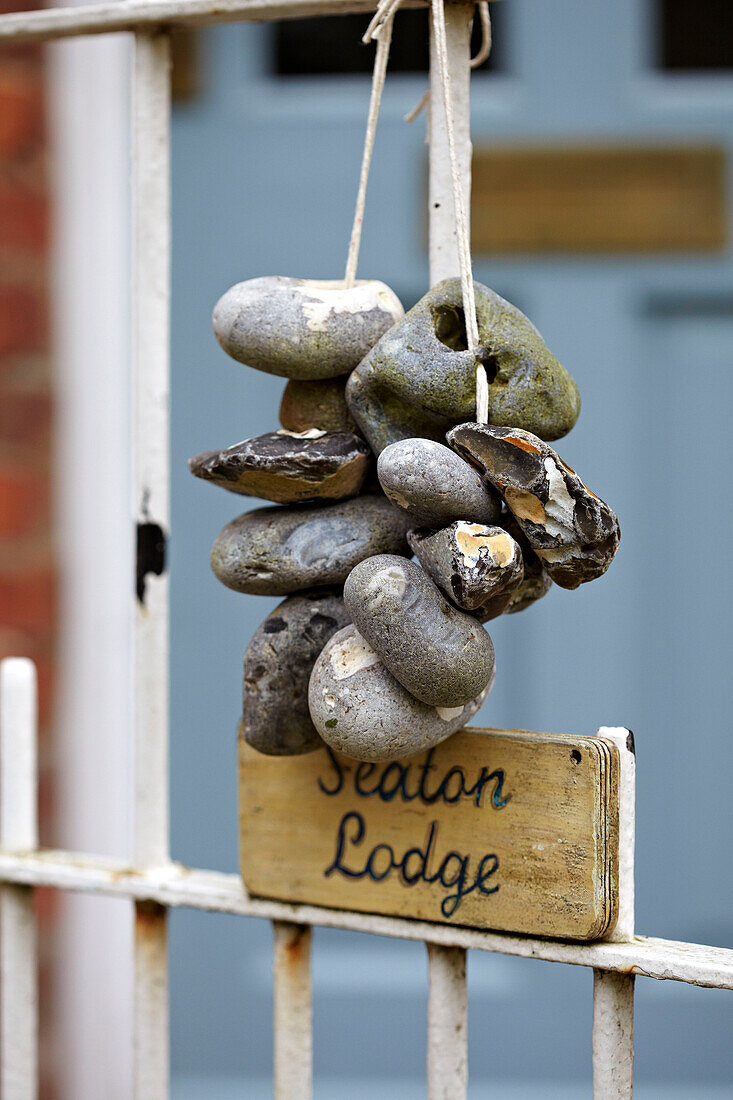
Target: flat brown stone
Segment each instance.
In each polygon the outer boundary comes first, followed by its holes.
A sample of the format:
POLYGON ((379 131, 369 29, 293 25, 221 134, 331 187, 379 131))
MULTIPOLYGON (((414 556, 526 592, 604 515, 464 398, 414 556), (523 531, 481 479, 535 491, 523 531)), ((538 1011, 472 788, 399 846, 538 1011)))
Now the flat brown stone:
POLYGON ((283 428, 297 432, 302 432, 314 428, 330 431, 349 432, 357 432, 358 430, 347 405, 345 395, 345 377, 328 380, 289 380, 283 392, 279 412, 279 419, 283 428))
POLYGON ((371 462, 369 449, 366 443, 354 434, 346 432, 329 432, 314 429, 300 434, 282 429, 237 444, 225 450, 206 452, 193 457, 189 462, 189 467, 194 476, 210 481, 234 493, 286 504, 319 501, 336 501, 355 496, 362 486, 371 462))

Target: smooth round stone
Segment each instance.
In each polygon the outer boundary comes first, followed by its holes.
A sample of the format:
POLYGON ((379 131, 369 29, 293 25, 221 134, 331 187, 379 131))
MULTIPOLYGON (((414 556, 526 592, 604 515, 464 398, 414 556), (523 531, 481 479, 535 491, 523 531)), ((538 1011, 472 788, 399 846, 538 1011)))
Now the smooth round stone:
POLYGON ((344 588, 344 598, 349 615, 360 633, 377 653, 388 670, 415 697, 428 705, 453 708, 470 702, 488 685, 494 670, 494 651, 490 637, 474 618, 449 604, 434 583, 416 563, 399 557, 384 554, 363 560, 349 575, 344 588))
POLYGON ((327 379, 348 373, 358 364, 367 352, 404 312, 395 294, 383 282, 362 280, 348 289, 339 281, 326 282, 269 275, 242 282, 229 289, 216 304, 213 314, 214 332, 223 349, 236 360, 268 373, 298 380, 327 379))
POLYGON ((575 425, 580 409, 580 397, 575 381, 549 350, 533 325, 517 308, 481 284, 474 283, 480 344, 477 354, 468 351, 459 279, 449 279, 438 284, 380 339, 354 371, 347 385, 347 400, 354 418, 376 454, 397 440, 413 436, 443 440, 445 432, 456 423, 475 418, 476 369, 480 362, 485 365, 489 384, 490 422, 522 427, 550 440, 562 437, 575 425))
POLYGON ((300 432, 315 428, 331 431, 354 432, 358 430, 346 402, 345 391, 346 381, 344 377, 329 380, 309 381, 290 380, 285 387, 282 397, 279 412, 279 419, 283 428, 293 431, 300 432))
POLYGON ((460 608, 467 611, 477 611, 490 602, 494 617, 506 610, 523 579, 523 562, 520 547, 506 531, 497 526, 458 521, 439 531, 416 530, 408 533, 408 543, 426 572, 448 598, 460 608))
POLYGON ((327 641, 350 622, 339 590, 320 589, 289 597, 274 610, 255 633, 244 655, 243 709, 242 735, 247 743, 260 752, 269 755, 296 755, 313 751, 323 745, 311 719, 308 706, 308 685, 313 665, 327 641))
POLYGON ((489 425, 463 424, 449 432, 448 441, 456 451, 477 465, 484 475, 500 492, 526 538, 552 580, 561 587, 572 589, 605 573, 618 549, 620 534, 618 519, 610 507, 588 490, 576 473, 542 440, 526 431, 489 425))
POLYGON ((238 494, 289 504, 320 500, 333 501, 356 495, 362 487, 371 462, 368 445, 359 436, 344 432, 328 432, 317 429, 297 433, 281 429, 237 444, 225 450, 202 453, 189 460, 189 468, 192 474, 238 494))
POLYGON ((352 624, 332 637, 316 661, 310 678, 309 701, 311 718, 322 738, 335 750, 356 759, 377 762, 404 758, 427 750, 460 729, 478 710, 490 691, 493 681, 472 702, 453 708, 434 707, 418 701, 393 677, 352 624))
POLYGON ((410 516, 416 526, 440 528, 458 519, 468 519, 478 523, 491 524, 497 520, 501 511, 501 502, 497 494, 486 487, 475 469, 443 444, 428 439, 410 438, 391 444, 379 455, 377 470, 381 486, 388 498, 410 516))
POLYGON ((285 595, 315 586, 343 584, 350 571, 364 558, 383 553, 397 554, 408 553, 406 532, 409 521, 382 496, 364 495, 345 502, 324 506, 274 507, 258 509, 240 516, 224 527, 214 542, 211 557, 212 570, 224 585, 238 592, 275 596, 285 595))

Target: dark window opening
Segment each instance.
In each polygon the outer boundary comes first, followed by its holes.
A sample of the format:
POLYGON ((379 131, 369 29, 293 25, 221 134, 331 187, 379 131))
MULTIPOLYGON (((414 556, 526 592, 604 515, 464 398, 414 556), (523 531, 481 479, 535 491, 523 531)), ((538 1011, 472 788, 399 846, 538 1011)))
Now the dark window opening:
POLYGON ((694 3, 689 0, 657 0, 657 19, 658 67, 667 70, 687 71, 694 70, 727 70, 733 68, 733 5, 730 0, 707 0, 703 3, 694 3))
MULTIPOLYGON (((280 76, 337 75, 370 74, 373 68, 375 44, 363 45, 361 39, 371 17, 353 13, 349 15, 283 21, 272 24, 272 71, 280 76)), ((426 9, 408 10, 399 11, 395 19, 389 62, 389 73, 427 73, 429 49, 428 18, 426 9)), ((481 43, 480 20, 476 17, 473 30, 472 54, 477 54, 481 43)), ((494 46, 488 60, 479 71, 500 68, 501 59, 497 60, 494 46)), ((502 5, 492 5, 492 24, 497 31, 502 21, 498 12, 502 5)))

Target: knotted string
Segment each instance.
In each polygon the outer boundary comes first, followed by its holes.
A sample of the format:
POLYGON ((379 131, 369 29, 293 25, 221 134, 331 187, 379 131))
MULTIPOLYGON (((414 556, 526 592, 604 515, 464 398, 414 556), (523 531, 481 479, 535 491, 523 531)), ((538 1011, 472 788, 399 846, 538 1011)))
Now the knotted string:
MULTIPOLYGON (((479 344, 467 214, 456 150, 452 92, 447 50, 444 0, 431 0, 434 36, 438 60, 450 164, 454 215, 468 350, 475 354, 479 344)), ((346 287, 353 287, 356 277, 367 186, 381 101, 385 82, 394 18, 402 0, 381 0, 363 38, 365 43, 376 39, 377 47, 373 71, 369 109, 355 213, 350 241, 344 282, 346 287)), ((476 372, 476 415, 478 423, 488 423, 489 390, 485 366, 479 362, 476 372)), ((488 3, 483 0, 479 6, 483 33, 481 49, 471 63, 472 69, 485 61, 491 49, 491 28, 488 3)))

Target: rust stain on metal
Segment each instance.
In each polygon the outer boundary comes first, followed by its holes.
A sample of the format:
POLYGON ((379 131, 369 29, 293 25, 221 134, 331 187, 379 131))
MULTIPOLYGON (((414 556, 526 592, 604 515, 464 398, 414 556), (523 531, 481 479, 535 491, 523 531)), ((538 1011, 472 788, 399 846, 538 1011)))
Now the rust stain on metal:
POLYGON ((160 922, 166 919, 167 911, 166 907, 154 901, 146 900, 136 902, 135 910, 136 914, 135 921, 138 932, 143 936, 147 934, 157 935, 160 927, 160 922))
POLYGON ((310 929, 306 924, 293 927, 292 936, 286 946, 285 955, 285 962, 288 969, 299 970, 308 954, 310 929))

